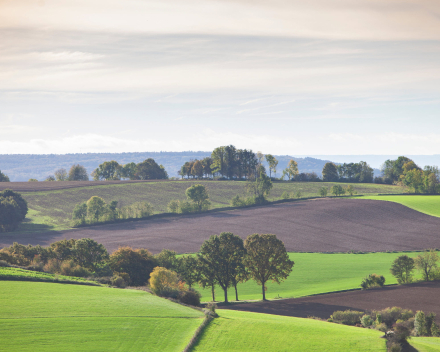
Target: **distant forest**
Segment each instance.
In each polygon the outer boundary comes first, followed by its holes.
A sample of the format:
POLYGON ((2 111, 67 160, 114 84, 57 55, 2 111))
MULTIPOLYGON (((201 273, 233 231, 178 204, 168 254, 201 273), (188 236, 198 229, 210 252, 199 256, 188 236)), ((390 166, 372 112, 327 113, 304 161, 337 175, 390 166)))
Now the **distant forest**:
MULTIPOLYGON (((178 173, 181 167, 186 161, 194 159, 202 159, 206 157, 211 156, 211 152, 197 151, 199 152, 190 151, 186 152, 152 152, 120 153, 89 153, 65 154, 61 155, 55 154, 18 154, 0 155, 0 170, 4 173, 9 176, 10 181, 27 181, 32 178, 42 181, 46 179, 49 175, 53 175, 56 170, 64 167, 67 171, 74 164, 79 164, 84 166, 87 170, 89 174, 98 167, 98 165, 106 161, 114 160, 121 164, 126 164, 132 162, 138 163, 152 157, 158 164, 162 164, 170 177, 179 177, 178 173)), ((279 162, 277 168, 277 177, 281 176, 282 170, 286 168, 288 163, 292 159, 298 163, 299 172, 308 173, 315 172, 318 176, 322 176, 322 170, 325 163, 332 160, 323 160, 309 157, 301 158, 284 155, 276 155, 275 157, 279 162)), ((375 169, 375 176, 380 174, 379 170, 375 169)))

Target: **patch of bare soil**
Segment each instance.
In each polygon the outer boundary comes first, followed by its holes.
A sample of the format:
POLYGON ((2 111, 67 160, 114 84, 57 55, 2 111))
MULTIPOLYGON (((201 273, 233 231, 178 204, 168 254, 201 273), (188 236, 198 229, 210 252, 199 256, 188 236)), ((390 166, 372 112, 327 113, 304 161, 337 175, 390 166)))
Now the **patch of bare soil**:
POLYGON ((226 231, 231 232, 244 238, 253 233, 275 233, 284 243, 288 251, 311 252, 386 251, 422 250, 429 248, 440 248, 440 218, 432 217, 395 203, 371 200, 335 199, 316 199, 242 209, 181 216, 162 217, 145 220, 95 226, 68 231, 31 234, 20 234, 8 233, 0 234, 0 247, 9 246, 15 241, 23 244, 44 245, 66 238, 81 238, 88 237, 104 244, 110 252, 121 246, 131 246, 135 248, 147 248, 155 254, 165 248, 184 254, 198 251, 202 243, 211 235, 226 231))
POLYGON ((236 303, 219 307, 220 308, 246 311, 278 315, 301 317, 315 316, 327 320, 334 311, 352 309, 350 310, 365 311, 378 310, 395 306, 415 311, 422 310, 426 313, 433 312, 440 317, 440 281, 404 285, 400 285, 386 286, 382 288, 366 290, 363 291, 359 290, 336 293, 325 294, 300 298, 261 302, 245 303, 236 303))

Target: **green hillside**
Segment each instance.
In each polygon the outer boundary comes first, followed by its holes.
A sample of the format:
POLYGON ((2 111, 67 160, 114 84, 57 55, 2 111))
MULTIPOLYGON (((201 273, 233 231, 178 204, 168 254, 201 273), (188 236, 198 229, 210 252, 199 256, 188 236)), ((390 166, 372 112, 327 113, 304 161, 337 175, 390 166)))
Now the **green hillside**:
POLYGON ((125 290, 109 288, 48 283, 0 281, 0 322, 2 329, 0 337, 0 351, 103 351, 182 351, 205 316, 199 311, 170 302, 139 290, 125 290))
POLYGON ((367 196, 360 197, 356 199, 369 199, 394 202, 401 204, 418 211, 432 216, 440 217, 440 195, 419 195, 379 196, 373 196, 369 195, 367 196))
POLYGON ((436 337, 411 337, 410 341, 409 339, 410 344, 420 352, 435 352, 440 351, 440 338, 436 337))
MULTIPOLYGON (((233 196, 245 194, 245 181, 171 181, 169 182, 154 182, 104 185, 98 186, 39 192, 22 192, 23 197, 28 201, 30 212, 18 231, 29 232, 34 232, 52 230, 61 230, 69 228, 72 211, 76 204, 86 201, 92 196, 100 196, 107 202, 114 200, 118 201, 118 206, 126 206, 135 202, 144 201, 150 202, 154 207, 156 213, 162 213, 167 212, 167 206, 171 199, 186 200, 185 190, 196 182, 205 185, 208 189, 211 203, 213 208, 228 207, 233 196)), ((316 182, 275 182, 268 200, 275 200, 280 199, 283 192, 294 193, 301 192, 302 197, 316 197, 322 187, 330 187, 336 183, 316 182)), ((398 193, 403 192, 403 188, 397 186, 370 184, 352 184, 358 194, 398 193)))
POLYGON ((193 351, 197 352, 210 351, 245 351, 262 352, 271 351, 275 352, 282 351, 300 352, 323 351, 335 352, 346 351, 354 352, 359 351, 365 352, 369 351, 374 352, 386 351, 386 340, 379 338, 384 334, 379 331, 346 326, 315 320, 236 311, 221 310, 220 317, 212 321, 203 332, 193 351))
MULTIPOLYGON (((389 270, 394 259, 403 253, 336 254, 310 253, 289 253, 290 259, 296 263, 288 279, 279 285, 271 282, 267 284, 266 298, 271 299, 280 297, 285 298, 299 297, 322 293, 359 288, 362 280, 365 276, 374 273, 385 276, 386 284, 397 284, 396 279, 390 274, 389 270)), ((238 285, 239 300, 262 300, 261 287, 252 280, 238 285)), ((212 301, 210 289, 198 289, 202 294, 202 301, 212 301)), ((216 287, 216 300, 224 301, 224 294, 220 287, 216 287)), ((228 292, 229 301, 235 300, 235 291, 232 287, 228 292)), ((420 253, 404 253, 410 256, 415 256, 420 253)))

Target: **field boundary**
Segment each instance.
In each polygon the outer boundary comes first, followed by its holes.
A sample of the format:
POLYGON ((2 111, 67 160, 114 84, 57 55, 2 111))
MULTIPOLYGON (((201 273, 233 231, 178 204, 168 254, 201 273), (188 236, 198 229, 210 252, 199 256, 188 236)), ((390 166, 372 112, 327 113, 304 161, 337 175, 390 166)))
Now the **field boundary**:
POLYGON ((189 352, 194 347, 203 331, 214 318, 208 313, 205 313, 206 315, 203 321, 197 329, 192 337, 190 341, 184 349, 183 352, 189 352))

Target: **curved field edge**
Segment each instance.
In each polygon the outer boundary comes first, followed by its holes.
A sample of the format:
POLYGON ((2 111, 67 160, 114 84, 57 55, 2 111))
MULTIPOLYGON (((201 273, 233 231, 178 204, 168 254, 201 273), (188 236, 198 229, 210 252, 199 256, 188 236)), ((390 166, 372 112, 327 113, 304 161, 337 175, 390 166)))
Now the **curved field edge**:
POLYGON ((436 337, 412 337, 409 341, 410 345, 414 347, 417 351, 422 352, 431 352, 440 351, 440 338, 436 337))
POLYGON ((244 312, 225 310, 219 311, 220 318, 213 319, 202 333, 192 352, 211 351, 302 351, 376 351, 386 351, 386 340, 379 337, 384 333, 373 330, 351 327, 316 320, 300 318, 278 316, 267 314, 244 312))
MULTIPOLYGON (((20 225, 18 232, 61 230, 69 229, 72 211, 76 204, 86 201, 92 196, 100 196, 107 202, 114 200, 118 201, 120 206, 126 206, 136 202, 150 202, 154 207, 156 214, 166 213, 168 203, 172 200, 186 200, 185 190, 195 183, 204 184, 208 189, 212 208, 227 208, 232 198, 237 195, 245 195, 245 181, 169 181, 156 182, 152 181, 143 183, 127 183, 90 186, 86 187, 70 188, 47 191, 23 192, 22 194, 27 201, 31 210, 27 219, 20 225)), ((320 188, 325 187, 329 188, 336 183, 320 182, 275 182, 269 198, 270 201, 279 200, 284 192, 295 194, 299 191, 303 198, 312 197, 318 197, 320 188)), ((352 184, 356 191, 360 194, 396 193, 403 192, 403 188, 398 186, 370 184, 352 184)))
POLYGON ((0 351, 163 351, 183 350, 205 317, 200 311, 174 303, 139 290, 124 290, 100 287, 69 285, 58 285, 50 283, 2 281, 0 288, 0 323, 2 327, 2 333, 0 337, 0 351))
MULTIPOLYGON (((413 257, 417 256, 420 252, 367 253, 363 254, 334 253, 330 254, 324 253, 292 253, 288 255, 295 263, 292 271, 288 278, 280 284, 269 282, 267 286, 266 296, 268 299, 295 298, 313 295, 347 290, 360 289, 360 284, 363 278, 370 274, 374 273, 385 276, 386 280, 385 285, 397 284, 396 279, 391 275, 389 270, 394 259, 403 254, 413 257)), ((262 288, 253 281, 238 284, 238 296, 241 301, 262 299, 262 288)), ((195 287, 202 295, 202 301, 212 301, 210 288, 204 289, 195 287)), ((224 295, 220 288, 216 287, 216 300, 223 301, 224 295)), ((231 302, 235 300, 235 289, 231 287, 228 291, 228 297, 231 302)), ((415 278, 421 277, 416 271, 415 278)))
POLYGON ((397 203, 405 206, 422 213, 432 216, 436 217, 440 217, 440 195, 388 195, 379 195, 375 196, 369 195, 365 195, 354 199, 361 199, 359 200, 367 199, 374 200, 387 201, 397 203))
POLYGON ((83 278, 69 276, 57 275, 49 273, 43 272, 33 271, 20 268, 8 267, 0 267, 0 280, 17 281, 28 281, 45 282, 66 283, 73 284, 88 285, 101 286, 99 283, 83 278))

